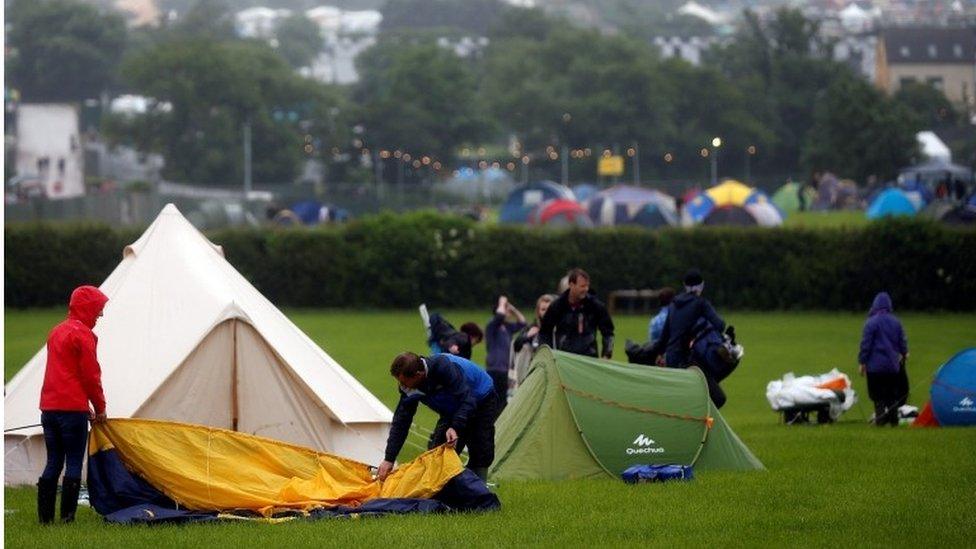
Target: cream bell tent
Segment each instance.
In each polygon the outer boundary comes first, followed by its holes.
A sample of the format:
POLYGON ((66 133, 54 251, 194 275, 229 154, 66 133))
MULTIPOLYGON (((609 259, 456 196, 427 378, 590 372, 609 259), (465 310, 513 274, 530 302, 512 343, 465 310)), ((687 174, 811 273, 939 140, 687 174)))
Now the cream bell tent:
MULTIPOLYGON (((157 418, 215 426, 303 445, 369 463, 381 461, 392 412, 289 320, 224 259, 222 249, 205 238, 172 205, 168 205, 136 242, 124 248, 122 261, 100 287, 110 299, 95 329, 109 417, 157 418)), ((5 484, 35 483, 46 460, 41 428, 6 430, 39 423, 39 398, 47 354, 43 347, 5 387, 5 484)))

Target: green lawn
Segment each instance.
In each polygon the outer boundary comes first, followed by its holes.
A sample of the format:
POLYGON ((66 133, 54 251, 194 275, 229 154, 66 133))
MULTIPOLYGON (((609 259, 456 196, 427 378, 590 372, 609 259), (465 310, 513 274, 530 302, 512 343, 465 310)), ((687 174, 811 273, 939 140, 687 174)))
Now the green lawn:
POLYGON ((814 211, 792 212, 787 215, 784 221, 784 227, 822 228, 827 227, 861 227, 871 222, 866 216, 864 211, 856 210, 833 210, 829 211, 814 211))
MULTIPOLYGON (((751 546, 766 545, 970 546, 973 528, 972 501, 976 478, 976 429, 876 429, 865 425, 871 403, 862 401, 835 425, 819 427, 788 427, 780 424, 764 398, 766 382, 788 371, 816 374, 837 366, 849 374, 856 373, 855 357, 863 315, 836 313, 732 313, 725 316, 735 326, 747 353, 737 372, 723 384, 730 400, 722 411, 727 421, 769 469, 761 473, 700 473, 692 483, 630 486, 611 480, 553 483, 502 483, 497 489, 504 506, 500 512, 476 516, 398 517, 370 520, 343 520, 275 525, 231 524, 143 528, 106 526, 91 510, 83 509, 75 526, 44 528, 35 525, 33 488, 5 489, 5 540, 11 547, 105 545, 375 546, 514 545, 718 545, 751 546)), ((391 356, 404 349, 422 350, 422 333, 416 312, 353 312, 286 310, 294 321, 388 405, 396 403, 395 385, 386 373, 391 356)), ((938 366, 960 348, 976 345, 976 315, 902 314, 911 349, 909 368, 913 391, 910 402, 921 407, 927 397, 929 379, 938 366)), ((48 329, 62 317, 62 311, 5 311, 5 377, 7 381, 42 344, 48 329)), ((645 317, 618 317, 617 357, 621 359, 624 338, 640 339, 646 332, 645 317)), ((449 319, 487 321, 487 313, 453 312, 449 319)), ((866 399, 864 379, 855 378, 855 390, 866 399)), ((485 348, 478 346, 474 359, 482 362, 485 348)), ((421 418, 430 426, 432 415, 421 418)))

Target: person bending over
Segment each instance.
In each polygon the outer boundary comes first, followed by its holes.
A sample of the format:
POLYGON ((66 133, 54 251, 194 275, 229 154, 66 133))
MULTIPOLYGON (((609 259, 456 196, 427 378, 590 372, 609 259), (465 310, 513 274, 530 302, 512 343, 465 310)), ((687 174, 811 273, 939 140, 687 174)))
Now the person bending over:
POLYGON ((377 476, 382 481, 388 476, 405 441, 420 402, 439 414, 439 420, 429 440, 428 449, 444 444, 454 447, 459 454, 467 446, 469 450, 468 468, 487 481, 487 471, 494 459, 494 423, 498 413, 498 398, 495 393, 492 380, 480 366, 459 356, 444 353, 423 357, 411 352, 404 352, 395 357, 389 371, 399 384, 400 399, 394 413, 385 451, 385 459, 379 464, 377 476))

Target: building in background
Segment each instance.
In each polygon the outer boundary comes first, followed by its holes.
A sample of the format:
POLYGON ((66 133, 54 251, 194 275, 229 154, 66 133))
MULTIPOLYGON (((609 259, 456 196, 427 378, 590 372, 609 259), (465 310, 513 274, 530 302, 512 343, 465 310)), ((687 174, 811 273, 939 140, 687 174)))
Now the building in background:
POLYGON ((875 82, 878 87, 889 93, 894 93, 908 83, 917 82, 930 85, 943 92, 950 101, 961 106, 971 106, 976 86, 976 30, 967 28, 925 27, 909 28, 889 28, 881 31, 877 45, 875 82))
POLYGON ((79 116, 77 106, 69 104, 32 104, 20 103, 16 111, 15 171, 18 177, 36 179, 42 185, 46 198, 57 199, 76 197, 85 194, 83 152, 79 130, 79 116))

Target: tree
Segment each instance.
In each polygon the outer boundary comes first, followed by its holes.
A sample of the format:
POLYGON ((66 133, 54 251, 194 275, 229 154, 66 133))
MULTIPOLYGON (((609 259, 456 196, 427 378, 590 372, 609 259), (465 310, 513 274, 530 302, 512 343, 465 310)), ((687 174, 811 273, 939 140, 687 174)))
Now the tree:
POLYGON ((915 133, 918 129, 917 122, 905 106, 887 97, 864 81, 854 77, 846 77, 835 80, 815 107, 814 124, 807 136, 803 151, 803 162, 809 170, 830 170, 863 182, 872 174, 884 180, 894 177, 898 169, 910 163, 916 151, 915 133))
POLYGON ((337 95, 324 86, 298 77, 279 55, 263 43, 248 41, 217 42, 194 40, 162 43, 127 60, 122 71, 128 83, 138 93, 154 98, 155 106, 144 116, 108 125, 116 129, 115 138, 131 141, 142 149, 160 151, 166 159, 165 177, 200 184, 236 185, 242 181, 242 130, 245 123, 250 123, 252 130, 253 170, 255 182, 292 182, 303 157, 306 135, 314 135, 319 142, 334 142, 332 134, 337 131, 332 119, 340 103, 337 95))
POLYGON ((302 14, 296 14, 283 19, 278 23, 275 33, 278 44, 277 49, 293 68, 299 68, 308 66, 322 48, 323 43, 318 26, 302 14))
MULTIPOLYGON (((723 142, 720 149, 710 154, 721 154, 721 167, 725 175, 742 173, 747 156, 760 151, 759 159, 769 158, 777 147, 775 131, 763 123, 763 106, 714 68, 695 67, 681 60, 670 60, 662 64, 661 70, 668 87, 666 91, 673 106, 672 117, 676 128, 665 150, 671 154, 672 169, 682 170, 686 173, 700 173, 709 160, 700 156, 700 149, 708 147, 713 137, 720 137, 723 142)), ((660 168, 663 164, 660 154, 657 159, 660 168)), ((763 162, 757 162, 756 168, 762 166, 763 162)))
POLYGON ((894 95, 895 100, 905 106, 917 119, 920 126, 930 129, 948 127, 955 125, 959 117, 952 104, 941 91, 928 84, 914 82, 903 86, 894 95))
POLYGON ((775 132, 774 146, 764 156, 767 168, 774 171, 795 173, 799 169, 804 140, 814 123, 814 107, 832 82, 840 78, 854 77, 848 67, 830 60, 830 45, 821 39, 818 24, 805 18, 797 9, 780 8, 770 22, 764 23, 749 9, 743 13, 743 22, 730 43, 705 55, 706 64, 722 72, 748 97, 752 97, 755 102, 754 111, 762 123, 775 132))
POLYGON ((126 29, 123 17, 110 13, 102 13, 92 6, 69 0, 46 0, 32 1, 22 0, 13 4, 8 11, 10 29, 8 39, 13 52, 9 61, 8 72, 12 85, 20 90, 24 100, 32 102, 75 101, 98 96, 113 84, 122 52, 126 42, 126 29))
POLYGON ((517 135, 526 151, 536 153, 548 146, 588 147, 607 146, 627 147, 638 141, 642 147, 661 148, 673 131, 670 107, 657 61, 648 45, 623 37, 607 37, 593 31, 564 27, 552 31, 544 40, 517 39, 492 43, 486 55, 482 97, 501 127, 517 135))
POLYGON ((482 36, 486 35, 498 19, 504 8, 504 3, 500 0, 388 0, 382 9, 383 19, 381 25, 383 31, 410 29, 455 29, 482 36))
POLYGON ((408 41, 388 37, 361 54, 356 63, 360 76, 355 95, 362 109, 367 144, 372 148, 407 149, 413 154, 431 155, 443 161, 452 161, 456 148, 481 138, 485 133, 485 124, 476 100, 476 82, 470 68, 452 52, 438 46, 431 41, 408 41))

